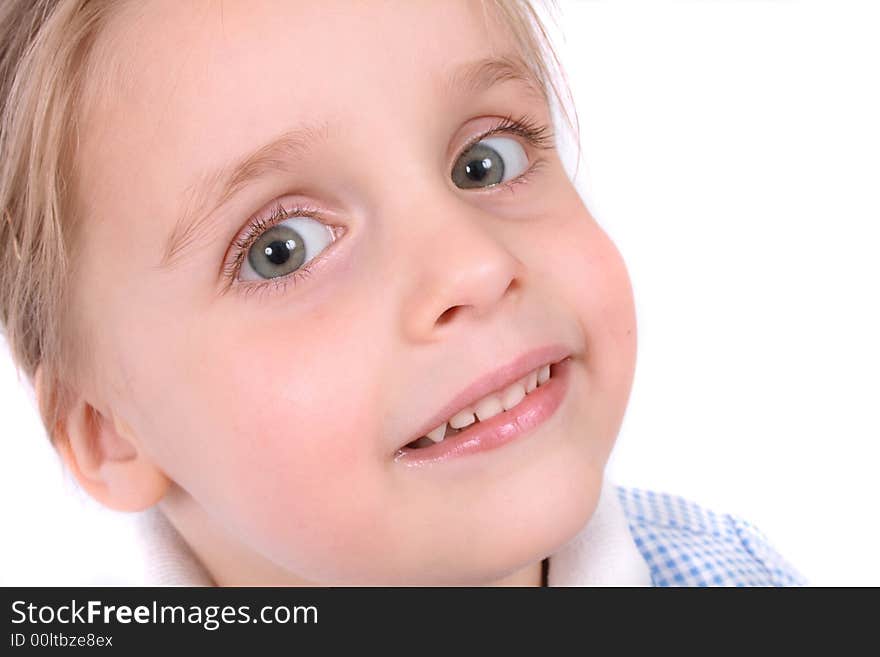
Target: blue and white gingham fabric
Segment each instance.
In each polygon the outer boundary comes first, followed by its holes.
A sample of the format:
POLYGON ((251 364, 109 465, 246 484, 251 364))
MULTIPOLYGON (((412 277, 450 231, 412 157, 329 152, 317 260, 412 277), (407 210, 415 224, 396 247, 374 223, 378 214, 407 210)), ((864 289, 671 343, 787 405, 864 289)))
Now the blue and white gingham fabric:
POLYGON ((684 498, 670 494, 616 485, 617 493, 637 547, 650 568, 653 585, 662 587, 691 586, 807 586, 808 581, 771 546, 766 536, 754 525, 732 514, 718 514, 684 498))

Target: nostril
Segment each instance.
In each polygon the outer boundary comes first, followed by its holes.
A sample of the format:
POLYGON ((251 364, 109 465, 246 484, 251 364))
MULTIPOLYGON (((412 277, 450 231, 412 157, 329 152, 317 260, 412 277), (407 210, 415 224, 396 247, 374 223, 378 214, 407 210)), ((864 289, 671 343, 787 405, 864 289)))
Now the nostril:
POLYGON ((437 322, 440 325, 444 325, 449 322, 459 313, 462 306, 453 306, 445 311, 438 319, 437 322))

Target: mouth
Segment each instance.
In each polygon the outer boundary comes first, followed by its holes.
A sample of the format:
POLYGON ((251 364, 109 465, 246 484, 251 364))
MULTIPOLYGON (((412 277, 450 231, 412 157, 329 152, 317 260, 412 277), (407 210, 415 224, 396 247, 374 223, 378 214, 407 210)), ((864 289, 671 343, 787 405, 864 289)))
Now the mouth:
POLYGON ((395 459, 411 461, 442 458, 455 454, 488 449, 505 443, 548 418, 560 404, 567 388, 568 374, 572 357, 568 355, 562 359, 546 363, 530 370, 510 383, 496 389, 457 411, 431 431, 408 442, 397 450, 395 459))

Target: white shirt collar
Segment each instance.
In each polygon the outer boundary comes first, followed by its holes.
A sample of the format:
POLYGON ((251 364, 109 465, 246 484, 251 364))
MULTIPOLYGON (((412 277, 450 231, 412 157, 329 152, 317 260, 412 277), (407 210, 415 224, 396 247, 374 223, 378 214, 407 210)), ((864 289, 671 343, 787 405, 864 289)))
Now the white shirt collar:
MULTIPOLYGON (((613 484, 605 478, 603 482, 597 507, 584 529, 549 557, 548 587, 621 586, 652 586, 650 570, 636 547, 628 527, 627 520, 613 484)), ((145 586, 212 586, 212 579, 178 533, 156 506, 142 513, 136 521, 143 548, 145 586)))
POLYGON ((602 485, 596 509, 585 527, 568 542, 549 557, 548 586, 555 587, 618 586, 652 586, 650 569, 635 544, 614 484, 605 478, 602 485))

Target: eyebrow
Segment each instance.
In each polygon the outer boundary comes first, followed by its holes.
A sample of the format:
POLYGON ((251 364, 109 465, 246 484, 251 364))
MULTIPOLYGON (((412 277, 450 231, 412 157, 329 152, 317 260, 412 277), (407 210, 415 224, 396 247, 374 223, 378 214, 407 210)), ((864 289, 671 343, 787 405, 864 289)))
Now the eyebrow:
MULTIPOLYGON (((249 184, 269 173, 291 171, 297 162, 329 138, 331 125, 327 122, 305 124, 284 133, 228 166, 202 176, 189 186, 183 213, 166 240, 160 268, 173 268, 182 253, 211 228, 210 220, 217 210, 249 184)), ((440 73, 439 86, 447 96, 478 94, 510 79, 521 83, 527 95, 544 103, 548 103, 547 89, 539 77, 520 56, 502 55, 468 62, 456 69, 440 73)))

